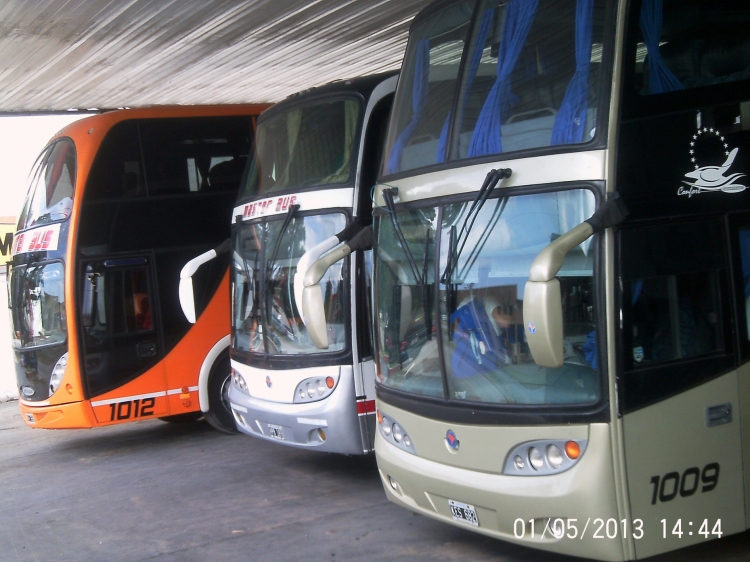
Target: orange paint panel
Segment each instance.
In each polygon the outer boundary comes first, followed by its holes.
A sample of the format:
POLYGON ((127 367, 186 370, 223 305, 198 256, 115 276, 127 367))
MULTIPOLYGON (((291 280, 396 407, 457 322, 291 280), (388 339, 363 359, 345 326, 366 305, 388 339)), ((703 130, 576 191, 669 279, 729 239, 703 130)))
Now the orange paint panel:
POLYGON ((198 391, 196 390, 191 391, 187 389, 175 389, 176 393, 168 395, 169 409, 171 415, 193 412, 199 410, 199 400, 198 391), (187 390, 187 392, 183 392, 183 390, 187 390))
POLYGON ((90 405, 86 402, 77 402, 60 405, 35 407, 28 406, 19 402, 19 407, 23 418, 27 425, 32 428, 55 429, 90 428, 94 425, 90 405))
POLYGON ((169 389, 194 386, 198 384, 198 378, 202 364, 211 348, 221 339, 230 333, 230 313, 229 274, 227 270, 219 287, 206 308, 185 336, 168 354, 163 360, 169 389))

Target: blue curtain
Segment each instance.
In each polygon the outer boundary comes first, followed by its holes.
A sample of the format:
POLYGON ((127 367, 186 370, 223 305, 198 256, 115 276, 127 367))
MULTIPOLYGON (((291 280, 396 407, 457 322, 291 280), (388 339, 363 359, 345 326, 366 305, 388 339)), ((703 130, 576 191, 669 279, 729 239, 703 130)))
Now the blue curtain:
POLYGON ((661 55, 659 44, 661 38, 663 11, 663 0, 643 0, 640 18, 640 27, 647 47, 649 64, 649 86, 651 94, 655 94, 683 89, 683 85, 668 68, 661 55))
MULTIPOLYGON (((465 94, 461 111, 461 122, 469 95, 480 64, 482 55, 490 29, 495 9, 491 8, 484 11, 480 24, 475 44, 470 63, 469 73, 463 90, 465 94)), ((447 138, 452 114, 450 111, 444 123, 439 140, 436 162, 440 163, 445 162, 447 138)), ((461 126, 459 121, 458 130, 460 131, 461 126)))
POLYGON ((483 106, 473 133, 469 149, 469 157, 479 156, 498 153, 502 152, 501 133, 501 120, 512 100, 512 93, 510 87, 510 77, 523 47, 534 19, 538 4, 538 0, 513 0, 507 5, 505 22, 498 56, 496 80, 483 106))
POLYGON ((575 53, 576 59, 576 70, 567 88, 563 101, 555 119, 551 140, 552 145, 580 143, 583 139, 589 95, 589 87, 588 83, 592 45, 593 11, 594 0, 578 0, 576 10, 575 53))
POLYGON ((413 82, 412 103, 413 114, 412 119, 399 136, 392 147, 386 167, 385 174, 398 172, 401 157, 404 147, 416 128, 426 104, 429 86, 429 39, 424 39, 418 42, 413 82))

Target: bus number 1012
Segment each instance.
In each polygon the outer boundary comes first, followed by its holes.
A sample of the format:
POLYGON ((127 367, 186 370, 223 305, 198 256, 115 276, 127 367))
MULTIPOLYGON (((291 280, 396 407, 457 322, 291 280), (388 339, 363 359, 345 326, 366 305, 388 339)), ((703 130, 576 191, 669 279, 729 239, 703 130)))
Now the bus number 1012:
POLYGON ((110 408, 111 412, 110 421, 114 421, 127 420, 133 418, 151 416, 155 405, 155 398, 136 399, 131 401, 124 401, 110 404, 110 408))

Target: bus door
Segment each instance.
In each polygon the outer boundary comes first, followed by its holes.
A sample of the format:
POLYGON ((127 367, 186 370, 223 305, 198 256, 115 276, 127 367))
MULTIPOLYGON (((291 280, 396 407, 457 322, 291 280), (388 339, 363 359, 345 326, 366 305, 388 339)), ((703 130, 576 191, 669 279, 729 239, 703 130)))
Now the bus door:
POLYGON ((83 336, 84 374, 96 417, 99 422, 125 421, 135 418, 163 415, 167 414, 166 385, 165 374, 162 367, 153 368, 163 358, 163 354, 153 258, 149 252, 125 255, 99 256, 89 259, 82 259, 80 272, 83 286, 81 321, 83 336))
POLYGON ((619 230, 620 344, 619 408, 622 415, 626 470, 632 529, 638 559, 745 530, 740 407, 738 400, 738 373, 734 321, 732 270, 728 256, 723 217, 679 222, 666 221, 619 230))

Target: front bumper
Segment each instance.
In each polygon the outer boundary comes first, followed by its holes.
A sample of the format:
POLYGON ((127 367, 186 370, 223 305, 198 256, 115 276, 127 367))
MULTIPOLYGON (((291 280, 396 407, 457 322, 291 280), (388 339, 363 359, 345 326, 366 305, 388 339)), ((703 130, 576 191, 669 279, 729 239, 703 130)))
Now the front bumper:
POLYGON ((52 429, 69 429, 90 428, 94 426, 92 419, 90 405, 85 402, 75 402, 57 405, 31 406, 19 400, 19 408, 26 424, 31 428, 52 429))
POLYGON ((234 384, 230 387, 229 400, 238 430, 243 433, 256 437, 295 447, 313 449, 324 452, 357 455, 369 452, 366 423, 364 417, 358 414, 352 369, 342 369, 337 386, 329 396, 322 400, 302 404, 273 402, 254 398, 237 389, 234 384))

